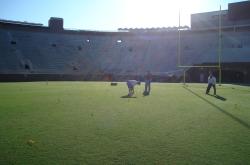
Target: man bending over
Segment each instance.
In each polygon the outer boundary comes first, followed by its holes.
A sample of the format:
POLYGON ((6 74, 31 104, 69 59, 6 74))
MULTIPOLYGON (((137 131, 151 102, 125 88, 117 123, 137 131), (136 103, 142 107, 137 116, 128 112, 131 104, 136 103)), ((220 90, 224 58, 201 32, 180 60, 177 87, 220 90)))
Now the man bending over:
POLYGON ((134 86, 136 85, 140 85, 140 81, 134 80, 128 80, 127 83, 128 89, 129 91, 128 96, 131 97, 134 93, 134 86))

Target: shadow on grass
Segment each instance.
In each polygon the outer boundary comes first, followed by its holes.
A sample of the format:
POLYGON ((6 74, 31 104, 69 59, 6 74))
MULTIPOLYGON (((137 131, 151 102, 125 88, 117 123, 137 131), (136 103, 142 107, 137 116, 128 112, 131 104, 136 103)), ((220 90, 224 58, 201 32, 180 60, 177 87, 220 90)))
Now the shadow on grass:
POLYGON ((182 87, 185 89, 196 96, 203 100, 215 108, 219 111, 231 118, 235 121, 237 122, 248 129, 250 129, 250 125, 244 121, 230 113, 216 105, 205 98, 199 95, 190 89, 186 87, 182 87))
POLYGON ((136 96, 132 96, 125 95, 123 96, 119 97, 121 98, 136 98, 136 96))
POLYGON ((143 96, 149 96, 150 93, 145 91, 143 92, 143 96))
POLYGON ((227 99, 219 95, 214 95, 208 94, 208 95, 213 97, 222 101, 226 101, 227 99))

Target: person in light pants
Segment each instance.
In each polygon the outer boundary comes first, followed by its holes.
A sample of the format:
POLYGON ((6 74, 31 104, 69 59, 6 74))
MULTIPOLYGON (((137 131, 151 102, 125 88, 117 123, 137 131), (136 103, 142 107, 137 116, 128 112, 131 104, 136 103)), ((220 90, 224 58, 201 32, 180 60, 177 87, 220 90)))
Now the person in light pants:
POLYGON ((208 85, 206 90, 206 94, 208 94, 210 91, 211 87, 213 87, 214 93, 215 96, 216 94, 216 79, 213 75, 211 71, 209 74, 208 81, 208 85))
POLYGON ((128 80, 127 82, 127 86, 129 91, 128 96, 130 96, 131 97, 134 93, 134 86, 136 85, 140 85, 140 81, 134 80, 128 80))

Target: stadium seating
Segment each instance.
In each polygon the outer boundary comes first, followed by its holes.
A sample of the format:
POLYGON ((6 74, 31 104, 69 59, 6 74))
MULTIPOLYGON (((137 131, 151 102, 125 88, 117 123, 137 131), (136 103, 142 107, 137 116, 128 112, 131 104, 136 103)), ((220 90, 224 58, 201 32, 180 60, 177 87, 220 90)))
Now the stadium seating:
MULTIPOLYGON (((68 74, 103 74, 107 73, 116 74, 143 74, 148 70, 157 73, 173 72, 178 70, 177 64, 178 36, 178 32, 166 32, 153 34, 149 33, 135 34, 131 35, 126 33, 109 34, 108 32, 105 34, 76 34, 27 31, 7 29, 0 29, 0 48, 1 52, 0 59, 0 74, 68 74)), ((218 62, 218 32, 214 31, 197 31, 186 30, 181 31, 180 48, 181 65, 192 65, 206 63, 214 63, 218 62)), ((249 31, 240 32, 228 31, 222 33, 222 62, 250 62, 250 55, 249 57, 250 46, 249 31)))

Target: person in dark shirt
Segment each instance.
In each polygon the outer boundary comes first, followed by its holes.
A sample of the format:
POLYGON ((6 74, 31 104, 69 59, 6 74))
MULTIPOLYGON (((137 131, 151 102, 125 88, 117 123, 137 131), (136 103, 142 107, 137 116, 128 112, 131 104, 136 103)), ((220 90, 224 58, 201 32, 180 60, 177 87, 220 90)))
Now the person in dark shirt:
POLYGON ((146 75, 145 76, 145 86, 144 95, 149 95, 151 90, 152 75, 150 71, 147 71, 146 75))

